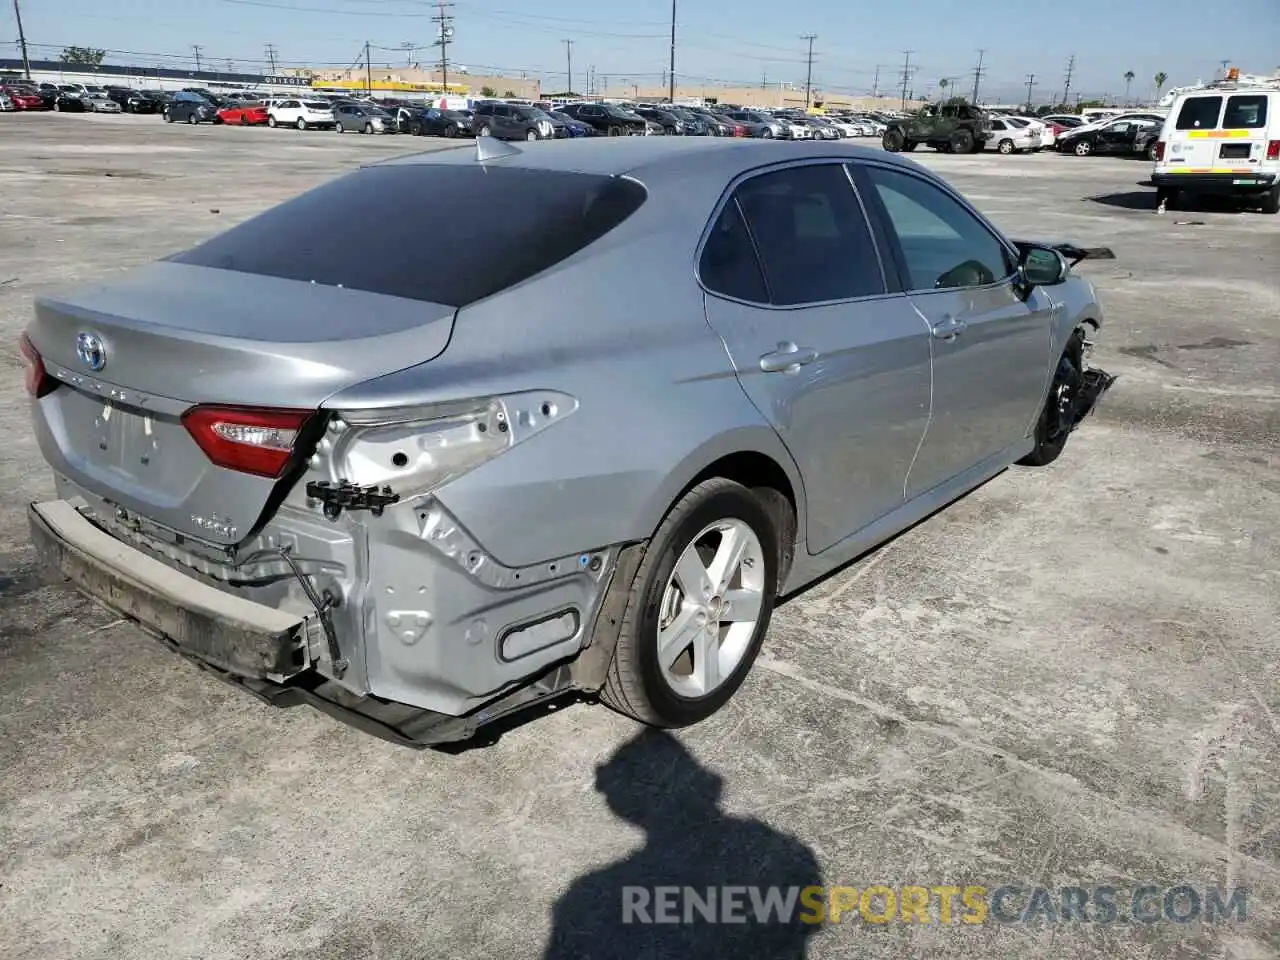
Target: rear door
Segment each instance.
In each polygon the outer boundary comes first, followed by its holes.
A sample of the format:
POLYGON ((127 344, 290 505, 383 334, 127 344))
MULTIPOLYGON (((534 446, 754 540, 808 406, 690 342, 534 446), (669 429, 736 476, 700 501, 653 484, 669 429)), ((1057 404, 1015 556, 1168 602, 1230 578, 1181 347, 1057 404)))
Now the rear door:
POLYGON ((1232 171, 1252 172, 1260 168, 1266 159, 1268 143, 1267 130, 1270 122, 1269 111, 1271 96, 1264 92, 1231 94, 1227 97, 1220 126, 1215 164, 1232 171))
POLYGON ((807 549, 816 554, 903 504, 905 479, 928 420, 930 378, 928 333, 924 322, 897 288, 896 275, 885 273, 871 229, 843 162, 823 161, 788 165, 751 176, 737 186, 719 214, 699 260, 708 321, 724 341, 746 394, 779 434, 801 470, 807 504, 807 549))
POLYGON ((1219 145, 1218 128, 1224 101, 1222 94, 1187 96, 1173 116, 1167 143, 1166 160, 1170 172, 1209 173, 1215 168, 1219 145))
POLYGON ((907 480, 907 498, 919 496, 1027 437, 1045 394, 1050 363, 1052 300, 1037 288, 1025 300, 1014 286, 1016 257, 1003 240, 958 197, 909 170, 869 164, 862 168, 867 186, 862 195, 883 220, 910 300, 930 327, 933 371, 931 421, 907 480))

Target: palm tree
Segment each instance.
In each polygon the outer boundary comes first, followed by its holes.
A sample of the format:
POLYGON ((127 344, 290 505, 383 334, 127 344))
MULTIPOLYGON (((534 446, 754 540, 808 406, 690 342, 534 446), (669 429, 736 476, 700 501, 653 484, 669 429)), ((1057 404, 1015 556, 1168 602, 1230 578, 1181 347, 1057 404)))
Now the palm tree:
POLYGON ((939 97, 939 101, 945 101, 946 97, 946 89, 949 83, 948 78, 941 78, 938 82, 940 92, 939 97))
POLYGON ((1159 72, 1153 77, 1156 85, 1156 100, 1159 101, 1161 90, 1167 80, 1167 74, 1163 72, 1159 72))
POLYGON ((1124 77, 1126 84, 1126 91, 1125 98, 1127 104, 1130 99, 1130 90, 1132 81, 1135 77, 1135 73, 1131 70, 1125 72, 1124 77))

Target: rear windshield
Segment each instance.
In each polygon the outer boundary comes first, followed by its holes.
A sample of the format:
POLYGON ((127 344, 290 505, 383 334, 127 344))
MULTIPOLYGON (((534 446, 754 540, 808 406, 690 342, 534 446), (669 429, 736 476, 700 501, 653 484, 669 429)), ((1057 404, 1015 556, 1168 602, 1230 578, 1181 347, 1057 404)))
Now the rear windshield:
POLYGON ((1222 124, 1223 129, 1231 130, 1238 129, 1256 129, 1265 127, 1267 120, 1267 97, 1264 93, 1254 95, 1235 95, 1228 98, 1222 124))
POLYGON ((631 180, 595 175, 474 164, 462 165, 410 164, 367 167, 296 197, 192 249, 169 258, 174 262, 329 285, 460 307, 507 289, 553 266, 599 239, 634 213, 647 197, 643 187, 631 180))
POLYGON ((1208 96, 1206 97, 1193 97, 1185 100, 1179 112, 1176 122, 1176 130, 1216 129, 1222 105, 1222 98, 1218 96, 1208 96))

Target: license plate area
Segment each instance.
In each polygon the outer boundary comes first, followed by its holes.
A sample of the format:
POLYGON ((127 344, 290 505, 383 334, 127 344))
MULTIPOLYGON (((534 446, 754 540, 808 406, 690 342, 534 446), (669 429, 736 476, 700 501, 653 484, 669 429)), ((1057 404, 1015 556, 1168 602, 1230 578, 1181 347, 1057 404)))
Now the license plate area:
POLYGON ((1220 158, 1226 160, 1247 160, 1250 156, 1252 145, 1248 143, 1239 144, 1235 143, 1223 143, 1220 148, 1220 158))

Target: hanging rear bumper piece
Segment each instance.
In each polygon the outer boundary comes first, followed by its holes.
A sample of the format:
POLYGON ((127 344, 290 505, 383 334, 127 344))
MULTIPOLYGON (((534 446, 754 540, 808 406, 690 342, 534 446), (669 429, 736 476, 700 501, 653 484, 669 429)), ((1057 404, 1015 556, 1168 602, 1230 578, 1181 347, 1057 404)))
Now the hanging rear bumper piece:
POLYGON ((1115 383, 1116 377, 1096 368, 1089 368, 1084 371, 1081 377, 1081 383, 1075 399, 1073 419, 1068 429, 1072 430, 1092 412, 1100 398, 1115 383))

